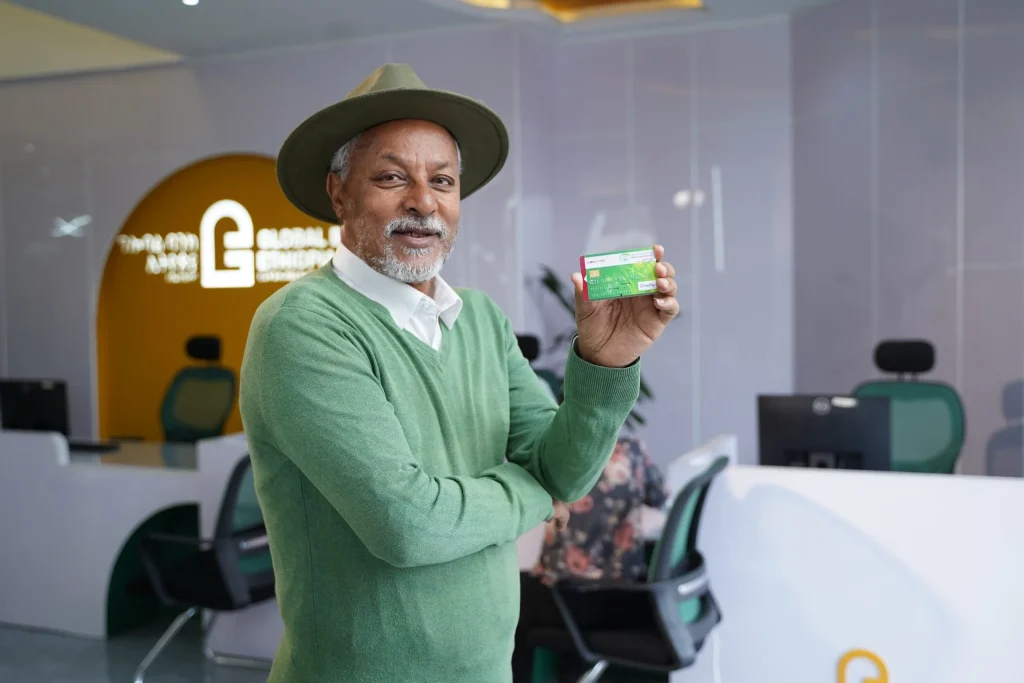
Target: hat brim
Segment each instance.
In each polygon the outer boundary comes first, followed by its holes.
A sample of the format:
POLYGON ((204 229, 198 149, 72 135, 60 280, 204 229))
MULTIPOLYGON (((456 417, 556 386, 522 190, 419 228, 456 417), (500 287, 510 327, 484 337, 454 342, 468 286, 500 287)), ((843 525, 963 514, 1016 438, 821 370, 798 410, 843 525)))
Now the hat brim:
POLYGON ((431 121, 447 129, 458 143, 463 159, 463 169, 460 179, 460 196, 465 199, 496 176, 507 159, 509 144, 507 131, 500 117, 484 105, 458 94, 432 90, 396 89, 362 95, 341 101, 312 115, 290 134, 282 146, 277 159, 277 172, 279 183, 286 197, 298 208, 307 214, 333 224, 337 220, 324 184, 333 156, 342 145, 360 133, 377 125, 396 120, 413 119, 431 121))

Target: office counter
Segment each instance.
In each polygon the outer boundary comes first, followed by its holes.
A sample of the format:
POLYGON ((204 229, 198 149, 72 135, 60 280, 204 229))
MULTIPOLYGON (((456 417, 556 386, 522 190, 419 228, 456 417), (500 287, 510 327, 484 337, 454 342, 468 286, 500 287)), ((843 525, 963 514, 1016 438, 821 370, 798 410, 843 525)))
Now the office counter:
POLYGON ((167 466, 167 461, 188 460, 179 446, 167 451, 162 444, 128 444, 122 451, 72 456, 66 440, 58 434, 0 431, 0 613, 0 622, 93 637, 105 637, 122 625, 129 628, 134 607, 125 603, 121 578, 127 579, 138 559, 128 544, 143 524, 196 520, 196 468, 167 466))
MULTIPOLYGON (((1024 681, 1024 659, 1017 654, 1024 634, 1024 481, 996 478, 767 468, 738 466, 726 469, 709 493, 699 541, 724 618, 719 630, 721 681, 905 681, 939 683, 1024 681), (845 655, 849 659, 844 678, 836 670, 845 655), (880 677, 874 658, 880 659, 888 675, 880 677)), ((695 669, 675 675, 673 681, 712 683, 713 647, 707 647, 695 669)))
MULTIPOLYGON (((722 681, 861 681, 886 668, 886 680, 939 683, 1023 681, 1024 661, 1015 654, 1024 632, 1024 481, 998 478, 766 468, 734 465, 724 470, 708 494, 699 540, 724 617, 716 638, 708 643, 695 666, 671 679, 691 683, 713 683, 716 658, 722 681), (837 665, 846 657, 846 679, 838 677, 837 665)), ((195 470, 158 467, 155 460, 127 464, 128 455, 75 462, 60 436, 5 432, 0 433, 0 536, 4 544, 0 565, 0 621, 93 636, 106 635, 107 593, 113 564, 124 544, 143 521, 162 510, 199 501, 202 535, 210 536, 226 483, 234 464, 247 452, 242 434, 199 442, 195 470)), ((282 629, 276 601, 218 617, 208 632, 207 646, 220 654, 268 659, 273 657, 282 629)), ((540 546, 536 530, 519 541, 521 567, 530 567, 540 546)), ((662 521, 655 512, 645 516, 646 535, 655 535, 662 521)))
MULTIPOLYGON (((734 465, 726 469, 709 492, 699 540, 724 617, 717 639, 710 640, 694 667, 674 675, 672 681, 695 683, 726 681, 835 681, 850 683, 878 675, 877 656, 891 681, 950 683, 972 680, 994 683, 1024 680, 1024 661, 1014 655, 1024 630, 1024 481, 977 477, 766 468, 734 465), (838 678, 837 666, 847 657, 847 678, 838 678)), ((275 601, 245 611, 221 616, 210 631, 208 645, 222 654, 272 659, 282 628, 275 601)), ((219 463, 225 481, 231 467, 244 452, 244 442, 228 437, 199 445, 199 464, 219 463)), ((730 449, 730 442, 718 442, 681 457, 667 472, 672 489, 678 490, 693 459, 730 449)), ((519 541, 520 565, 527 569, 534 562, 541 543, 538 528, 519 541)), ((224 486, 211 478, 201 506, 215 510, 224 486)), ((664 517, 653 511, 645 511, 645 536, 656 536, 664 517)))

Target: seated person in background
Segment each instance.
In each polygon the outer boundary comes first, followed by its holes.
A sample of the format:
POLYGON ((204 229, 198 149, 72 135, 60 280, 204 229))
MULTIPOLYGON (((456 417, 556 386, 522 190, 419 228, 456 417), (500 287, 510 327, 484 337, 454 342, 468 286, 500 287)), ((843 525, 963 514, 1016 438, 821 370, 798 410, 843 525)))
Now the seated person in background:
POLYGON ((532 574, 548 586, 562 578, 570 577, 612 580, 639 580, 646 572, 642 523, 642 509, 644 505, 661 509, 668 498, 663 475, 648 455, 644 444, 634 437, 620 437, 598 483, 589 494, 569 507, 571 514, 567 526, 559 530, 552 519, 547 525, 544 544, 539 561, 532 574))
POLYGON ((521 605, 513 665, 515 681, 531 681, 533 652, 526 645, 528 631, 535 628, 563 628, 563 622, 549 587, 559 580, 571 578, 638 581, 646 575, 642 513, 643 505, 661 509, 668 499, 663 475, 650 458, 643 443, 634 437, 620 437, 599 481, 589 494, 569 507, 571 513, 567 525, 559 529, 553 520, 548 522, 539 561, 531 573, 521 573, 521 605))

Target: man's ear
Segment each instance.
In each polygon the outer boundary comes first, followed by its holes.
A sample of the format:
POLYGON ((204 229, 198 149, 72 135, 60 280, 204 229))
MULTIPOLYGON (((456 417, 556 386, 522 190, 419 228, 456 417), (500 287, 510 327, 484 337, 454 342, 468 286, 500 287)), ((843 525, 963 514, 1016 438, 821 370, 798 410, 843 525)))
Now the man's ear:
POLYGON ((339 221, 339 224, 343 222, 343 212, 345 201, 344 183, 335 172, 328 172, 326 179, 326 190, 330 198, 333 210, 339 221))

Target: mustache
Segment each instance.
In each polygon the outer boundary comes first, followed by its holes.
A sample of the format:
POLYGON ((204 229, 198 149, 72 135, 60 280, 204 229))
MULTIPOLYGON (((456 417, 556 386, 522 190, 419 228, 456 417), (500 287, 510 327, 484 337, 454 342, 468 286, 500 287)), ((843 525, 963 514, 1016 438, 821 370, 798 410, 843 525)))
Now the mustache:
POLYGON ((436 216, 430 216, 418 218, 413 216, 403 216, 391 220, 385 228, 385 236, 389 238, 396 232, 414 230, 437 235, 442 239, 446 239, 449 233, 449 229, 446 223, 436 216))

